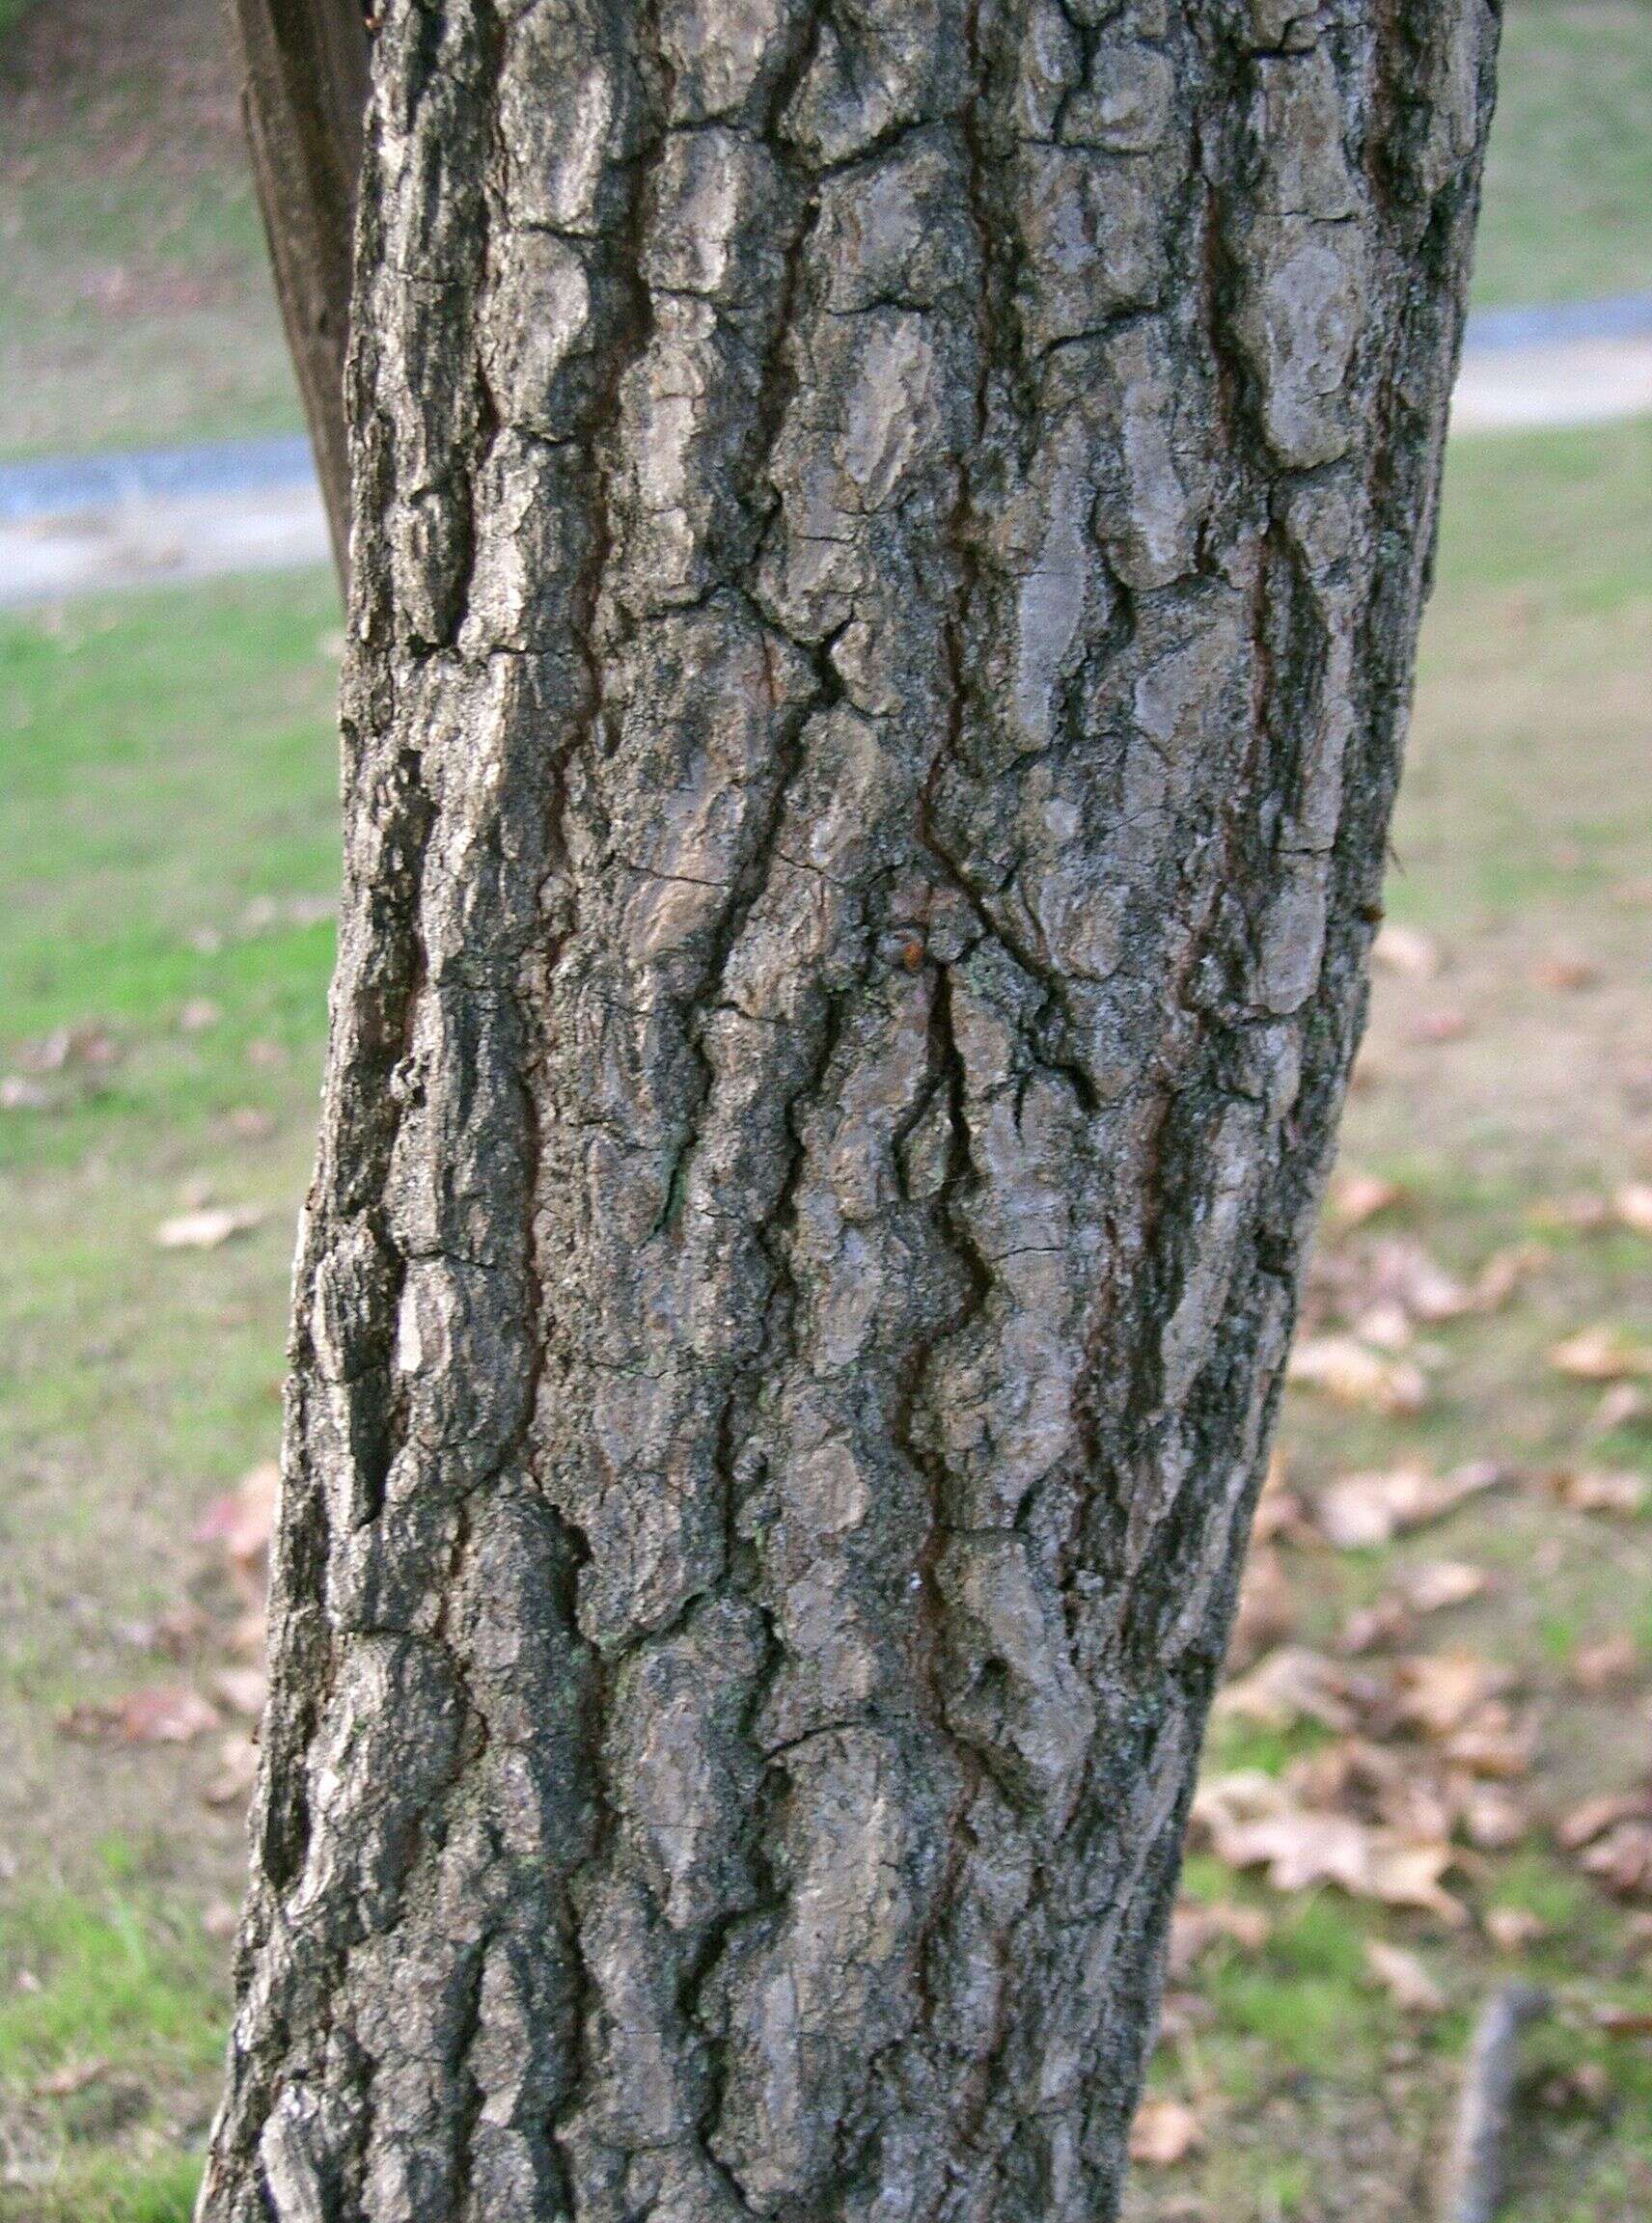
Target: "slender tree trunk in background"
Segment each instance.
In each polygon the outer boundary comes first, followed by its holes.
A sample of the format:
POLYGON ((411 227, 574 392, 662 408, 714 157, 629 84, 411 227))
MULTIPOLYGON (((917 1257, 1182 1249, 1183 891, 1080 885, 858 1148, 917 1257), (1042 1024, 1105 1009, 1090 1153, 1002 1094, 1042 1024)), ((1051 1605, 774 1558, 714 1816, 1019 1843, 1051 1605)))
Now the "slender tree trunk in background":
POLYGON ((361 0, 230 0, 246 71, 241 103, 286 332, 312 437, 340 577, 347 580, 350 510, 350 469, 344 402, 344 375, 348 330, 355 201, 371 63, 361 0))
POLYGON ((1115 2212, 1198 1748, 1277 1396, 1296 1286, 1357 1036, 1434 522, 1498 26, 1488 0, 454 0, 438 13, 396 0, 373 57, 350 385, 358 536, 344 697, 347 877, 319 1167, 302 1233, 265 1745, 232 2066, 201 2211, 212 2223, 729 2223, 747 2215, 865 2223, 1096 2223, 1115 2212))

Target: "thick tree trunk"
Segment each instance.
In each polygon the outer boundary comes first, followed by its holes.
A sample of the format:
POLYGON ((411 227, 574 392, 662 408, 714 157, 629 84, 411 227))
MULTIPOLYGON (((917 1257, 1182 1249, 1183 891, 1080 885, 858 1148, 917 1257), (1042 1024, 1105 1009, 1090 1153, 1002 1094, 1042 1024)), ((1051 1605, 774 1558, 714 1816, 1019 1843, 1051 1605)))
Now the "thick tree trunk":
POLYGON ((213 2223, 732 2223, 735 2217, 1092 2223, 1115 2212, 1195 1766, 1289 1334, 1294 1292, 1357 1034, 1429 551, 1496 41, 1488 0, 517 0, 396 4, 375 46, 351 374, 358 559, 344 692, 347 881, 319 1168, 301 1238, 269 1713, 230 2083, 201 2210, 213 2223))
POLYGON ((243 113, 281 312, 315 450, 338 570, 347 584, 350 513, 350 475, 344 398, 355 201, 369 77, 368 37, 360 0, 230 0, 230 12, 245 64, 243 113))

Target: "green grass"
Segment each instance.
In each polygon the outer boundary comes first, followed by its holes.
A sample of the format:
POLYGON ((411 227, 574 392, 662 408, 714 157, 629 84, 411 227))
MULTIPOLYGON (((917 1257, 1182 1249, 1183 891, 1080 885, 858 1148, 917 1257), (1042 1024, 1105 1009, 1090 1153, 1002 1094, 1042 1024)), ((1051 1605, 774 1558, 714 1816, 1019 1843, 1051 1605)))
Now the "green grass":
POLYGON ((1652 288, 1652 11, 1639 0, 1509 0, 1503 32, 1498 112, 1489 150, 1482 222, 1475 261, 1475 298, 1486 304, 1582 298, 1652 288))
POLYGON ((131 1896, 111 1890, 94 1902, 67 1892, 21 1894, 8 1904, 2 1942, 7 1990, 0 1999, 0 2081, 36 2082, 74 2064, 100 2060, 115 2068, 140 2065, 148 2075, 196 2072, 215 2064, 222 2048, 216 2022, 221 1999, 212 1958, 131 1896), (30 1984, 21 1990, 17 1979, 26 1970, 30 1984))
POLYGON ((201 2155, 174 2151, 160 2153, 151 2160, 129 2161, 111 2154, 72 2160, 52 2180, 21 2191, 0 2190, 0 2223, 190 2223, 203 2168, 201 2155))

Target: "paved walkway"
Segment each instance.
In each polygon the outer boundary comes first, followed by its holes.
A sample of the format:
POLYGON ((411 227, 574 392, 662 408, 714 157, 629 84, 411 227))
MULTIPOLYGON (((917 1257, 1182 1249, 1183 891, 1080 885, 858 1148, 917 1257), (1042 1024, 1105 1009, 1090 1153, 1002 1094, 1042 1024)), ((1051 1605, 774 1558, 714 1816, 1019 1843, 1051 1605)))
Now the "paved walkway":
MULTIPOLYGON (((86 591, 322 564, 331 560, 326 525, 307 440, 294 436, 155 452, 0 464, 0 607, 38 603, 86 591)), ((1472 316, 1453 408, 1453 431, 1462 434, 1585 425, 1652 413, 1652 294, 1595 301, 1480 312, 1472 316)))

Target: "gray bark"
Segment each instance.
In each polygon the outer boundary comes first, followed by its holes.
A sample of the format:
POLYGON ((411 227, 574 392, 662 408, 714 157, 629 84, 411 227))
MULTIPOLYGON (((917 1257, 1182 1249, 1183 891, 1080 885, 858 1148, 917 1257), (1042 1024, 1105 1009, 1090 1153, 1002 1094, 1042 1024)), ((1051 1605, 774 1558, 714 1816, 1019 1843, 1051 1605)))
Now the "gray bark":
POLYGON ((1487 0, 454 0, 439 13, 397 0, 375 44, 350 379, 358 537, 344 698, 346 886, 319 1165, 301 1237, 268 1715, 230 2076, 201 2211, 212 2223, 734 2223, 735 2218, 1091 2223, 1115 2212, 1197 1757, 1275 1405, 1299 1273, 1357 1035, 1428 560, 1497 36, 1487 0))

